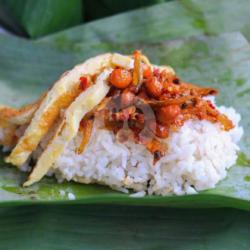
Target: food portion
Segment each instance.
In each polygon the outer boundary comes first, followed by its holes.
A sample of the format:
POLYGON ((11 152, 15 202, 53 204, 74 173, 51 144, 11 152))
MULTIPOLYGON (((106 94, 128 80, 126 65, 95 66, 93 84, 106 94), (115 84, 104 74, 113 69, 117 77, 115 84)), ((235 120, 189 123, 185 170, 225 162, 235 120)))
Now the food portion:
POLYGON ((54 135, 38 160, 36 166, 32 172, 30 176, 28 181, 23 184, 26 186, 30 185, 39 180, 47 173, 49 169, 54 163, 57 159, 62 153, 66 145, 77 135, 79 128, 80 123, 83 117, 89 112, 97 105, 101 102, 101 100, 105 97, 109 90, 108 84, 106 83, 108 75, 110 74, 111 70, 105 70, 97 77, 96 82, 93 86, 89 87, 84 91, 73 101, 65 112, 62 118, 54 135))
POLYGON ((202 87, 186 82, 179 78, 171 67, 154 65, 149 62, 148 58, 139 51, 135 51, 131 57, 115 53, 102 55, 88 60, 84 63, 65 73, 46 94, 42 95, 37 102, 17 110, 7 107, 0 107, 0 143, 6 149, 12 150, 6 161, 24 170, 32 168, 30 175, 24 186, 29 186, 40 180, 47 174, 54 174, 58 181, 74 181, 84 183, 99 183, 124 192, 130 190, 137 191, 139 195, 152 194, 161 195, 178 194, 188 194, 215 187, 218 182, 226 177, 227 171, 236 161, 239 148, 237 144, 243 133, 243 129, 239 126, 240 116, 233 108, 217 107, 215 103, 215 96, 219 93, 216 89, 209 87, 202 87))
POLYGON ((98 58, 88 60, 84 64, 76 66, 75 68, 68 72, 65 72, 62 76, 54 85, 42 101, 39 107, 27 129, 26 129, 24 134, 19 140, 17 144, 6 161, 13 164, 17 166, 21 166, 27 160, 30 155, 36 148, 39 143, 43 137, 53 125, 59 116, 61 110, 66 109, 71 103, 81 92, 81 90, 78 85, 79 77, 77 77, 81 74, 92 74, 96 73, 102 69, 102 68, 107 66, 111 56, 109 53, 98 58))

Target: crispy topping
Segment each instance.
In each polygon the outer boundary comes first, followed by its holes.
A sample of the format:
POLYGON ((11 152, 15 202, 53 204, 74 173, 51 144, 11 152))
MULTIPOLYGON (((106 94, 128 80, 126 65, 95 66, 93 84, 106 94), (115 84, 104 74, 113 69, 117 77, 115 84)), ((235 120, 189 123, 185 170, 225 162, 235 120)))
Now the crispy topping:
POLYGON ((129 107, 127 106, 133 105, 133 104, 135 100, 135 95, 131 90, 127 89, 125 89, 121 94, 121 102, 120 104, 122 108, 129 107))
POLYGON ((110 83, 115 87, 119 89, 123 89, 129 86, 132 81, 132 77, 130 72, 127 70, 119 68, 115 69, 114 69, 110 75, 109 80, 110 83))
POLYGON ((88 143, 91 136, 93 127, 94 119, 91 119, 92 117, 89 119, 83 119, 80 124, 80 128, 79 129, 82 135, 82 139, 80 144, 76 151, 77 154, 81 154, 84 150, 87 144, 88 143))
POLYGON ((133 84, 135 85, 139 85, 141 83, 142 77, 142 71, 141 56, 141 52, 137 50, 134 53, 134 62, 133 79, 133 84))
POLYGON ((152 97, 157 98, 161 96, 163 90, 163 86, 162 82, 161 82, 156 78, 158 77, 153 76, 151 77, 149 77, 145 82, 145 86, 147 90, 147 94, 148 94, 152 97))
POLYGON ((225 131, 227 131, 231 130, 234 126, 232 122, 227 116, 223 114, 219 114, 217 118, 218 120, 222 125, 225 131))
POLYGON ((115 121, 127 121, 130 117, 130 116, 136 112, 136 110, 135 106, 133 106, 123 109, 119 112, 113 113, 111 119, 113 119, 115 121))
MULTIPOLYGON (((143 145, 153 156, 153 162, 154 164, 164 156, 167 151, 167 147, 163 140, 168 137, 171 131, 177 131, 188 120, 206 120, 215 123, 220 123, 222 128, 227 131, 233 128, 233 123, 228 117, 218 111, 211 101, 207 100, 203 97, 217 94, 218 90, 208 87, 200 87, 183 81, 168 67, 158 67, 151 65, 147 58, 139 51, 135 51, 132 57, 127 57, 117 54, 114 55, 112 62, 113 69, 109 76, 108 81, 111 86, 107 95, 98 105, 85 115, 80 124, 80 131, 82 138, 80 144, 76 150, 76 154, 81 154, 84 150, 92 134, 94 119, 103 119, 103 126, 114 133, 118 141, 122 143, 128 140, 133 140, 135 143, 143 145), (134 67, 131 66, 134 62, 134 67)), ((80 78, 80 90, 84 91, 94 83, 97 76, 97 75, 85 75, 80 78)))
POLYGON ((152 71, 150 66, 146 64, 143 64, 143 77, 146 78, 150 78, 152 75, 152 71))
POLYGON ((153 140, 148 143, 147 143, 146 147, 153 155, 153 160, 154 158, 153 163, 155 164, 158 160, 165 155, 167 150, 167 146, 166 145, 162 143, 158 140, 154 138, 153 140))
POLYGON ((157 117, 158 121, 162 124, 167 125, 175 120, 177 116, 181 113, 181 109, 179 105, 175 104, 171 105, 170 105, 162 107, 157 110, 157 117))
POLYGON ((178 78, 174 78, 176 79, 173 79, 173 83, 178 85, 179 83, 180 85, 180 80, 178 78))
POLYGON ((109 100, 102 107, 97 113, 103 117, 106 128, 112 131, 116 134, 120 141, 124 141, 130 138, 134 139, 134 142, 144 145, 153 155, 155 164, 166 153, 167 147, 161 140, 168 137, 170 131, 176 131, 183 125, 185 121, 192 119, 197 120, 207 120, 213 123, 219 122, 224 130, 229 130, 233 128, 232 122, 225 115, 221 114, 209 100, 202 98, 209 95, 215 95, 219 92, 216 89, 208 87, 201 87, 188 83, 184 82, 166 67, 153 67, 150 64, 139 51, 134 51, 134 69, 129 69, 120 67, 116 67, 110 75, 109 81, 113 86, 108 95, 109 100))
POLYGON ((163 139, 167 137, 169 132, 168 129, 168 127, 164 125, 158 123, 154 120, 153 119, 148 122, 148 126, 152 133, 156 135, 158 137, 163 139))

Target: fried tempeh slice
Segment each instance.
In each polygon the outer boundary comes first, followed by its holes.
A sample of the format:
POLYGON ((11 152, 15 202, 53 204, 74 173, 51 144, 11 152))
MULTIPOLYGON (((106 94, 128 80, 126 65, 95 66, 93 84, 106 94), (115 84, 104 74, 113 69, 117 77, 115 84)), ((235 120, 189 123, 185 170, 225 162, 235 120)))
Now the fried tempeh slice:
POLYGON ((64 116, 54 136, 49 144, 38 160, 38 161, 28 179, 24 184, 24 186, 28 186, 40 180, 48 171, 61 154, 69 142, 77 135, 82 118, 90 111, 96 107, 106 96, 110 88, 107 83, 107 79, 112 70, 106 69, 98 76, 95 84, 86 90, 78 96, 75 100, 68 108, 65 112, 64 116))
POLYGON ((43 137, 48 131, 59 116, 61 110, 67 108, 77 96, 81 93, 81 89, 79 87, 79 78, 83 75, 89 74, 90 75, 96 74, 104 68, 109 66, 111 60, 112 54, 105 54, 89 59, 85 63, 78 65, 71 70, 63 74, 60 79, 56 82, 50 91, 49 91, 39 107, 26 130, 24 134, 20 139, 15 147, 11 153, 9 157, 6 158, 6 162, 11 163, 16 166, 20 166, 27 160, 30 155, 36 148, 39 143, 43 137))

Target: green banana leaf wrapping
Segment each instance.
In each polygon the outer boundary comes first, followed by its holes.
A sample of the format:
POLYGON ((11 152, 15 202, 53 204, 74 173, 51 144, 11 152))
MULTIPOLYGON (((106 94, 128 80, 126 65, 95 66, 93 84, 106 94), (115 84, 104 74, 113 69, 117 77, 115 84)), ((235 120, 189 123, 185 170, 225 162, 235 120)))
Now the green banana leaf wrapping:
POLYGON ((2 249, 6 249, 27 250, 31 249, 40 250, 77 250, 81 249, 106 250, 126 250, 130 249, 149 250, 162 250, 169 249, 192 250, 218 250, 222 249, 231 250, 239 249, 244 250, 248 250, 250 242, 249 233, 249 225, 250 221, 249 212, 229 209, 172 209, 156 207, 126 206, 83 206, 29 206, 6 208, 0 208, 0 240, 2 249))
POLYGON ((77 51, 79 46, 92 44, 107 43, 121 43, 121 44, 133 42, 152 42, 177 39, 201 34, 210 35, 216 35, 225 32, 241 31, 249 40, 250 36, 250 18, 249 14, 250 2, 247 0, 211 0, 207 1, 199 0, 181 0, 159 4, 138 10, 132 11, 95 21, 82 25, 42 38, 38 42, 45 42, 64 50, 77 51))
POLYGON ((82 4, 81 0, 70 0, 72 1, 64 0, 37 0, 33 1, 27 0, 0 0, 0 21, 13 31, 18 34, 27 34, 30 38, 35 38, 50 34, 57 31, 79 24, 82 20, 82 4))
POLYGON ((103 18, 103 17, 113 15, 117 13, 123 12, 134 9, 140 8, 144 6, 148 6, 168 1, 173 1, 171 0, 146 0, 148 1, 140 0, 117 1, 109 0, 94 0, 96 1, 88 0, 84 0, 85 20, 91 20, 103 18))
POLYGON ((216 188, 194 195, 161 197, 155 196, 139 198, 132 198, 127 194, 123 194, 98 185, 86 185, 74 183, 58 183, 52 178, 46 178, 39 183, 29 188, 22 188, 20 185, 27 175, 20 172, 13 167, 7 166, 1 156, 0 181, 0 196, 2 204, 60 203, 80 203, 84 204, 97 203, 152 205, 179 207, 219 207, 224 206, 241 208, 250 210, 250 184, 249 180, 250 172, 249 162, 247 153, 250 147, 249 138, 249 122, 248 111, 250 107, 249 97, 250 61, 250 47, 244 37, 239 33, 231 33, 213 37, 207 37, 203 36, 169 42, 117 44, 104 44, 79 47, 77 52, 67 53, 62 53, 55 49, 41 45, 31 43, 20 39, 3 36, 0 37, 0 43, 5 49, 0 51, 0 77, 1 103, 19 105, 34 99, 41 91, 46 89, 49 83, 57 78, 62 71, 91 56, 107 51, 130 52, 134 49, 139 48, 150 57, 152 62, 158 64, 171 64, 180 76, 188 81, 204 85, 210 85, 219 89, 221 93, 218 99, 218 104, 232 105, 241 113, 245 134, 241 142, 242 152, 239 157, 238 164, 230 169, 228 177, 218 184, 216 188), (74 193, 76 201, 69 201, 67 193, 74 193), (18 51, 14 48, 18 45, 18 51))

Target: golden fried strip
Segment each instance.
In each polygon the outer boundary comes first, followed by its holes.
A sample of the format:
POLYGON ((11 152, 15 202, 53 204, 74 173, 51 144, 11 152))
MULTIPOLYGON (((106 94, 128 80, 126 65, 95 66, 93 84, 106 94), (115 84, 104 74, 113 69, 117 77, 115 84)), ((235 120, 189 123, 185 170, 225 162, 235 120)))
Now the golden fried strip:
POLYGON ((77 155, 78 154, 82 154, 86 147, 90 139, 92 133, 94 121, 93 119, 89 119, 85 121, 81 121, 80 129, 79 129, 82 134, 82 138, 81 142, 79 146, 76 150, 77 155), (83 122, 83 126, 82 124, 83 122))
POLYGON ((19 109, 14 108, 6 106, 0 106, 0 127, 2 124, 6 124, 7 127, 8 125, 9 124, 18 125, 22 125, 26 124, 30 122, 33 116, 33 115, 40 105, 42 101, 46 95, 46 93, 41 96, 40 96, 38 100, 30 104, 24 106, 19 109))
POLYGON ((68 108, 65 112, 64 117, 55 134, 53 138, 45 150, 40 157, 29 178, 24 184, 24 186, 28 186, 38 181, 45 175, 55 162, 61 154, 70 141, 77 135, 79 128, 80 123, 83 117, 89 112, 93 109, 104 99, 108 92, 110 88, 106 82, 111 70, 105 70, 97 79, 95 84, 86 90, 78 96, 75 100, 68 108))
POLYGON ((36 148, 39 143, 44 136, 52 126, 53 124, 58 118, 61 110, 67 108, 71 103, 80 93, 78 86, 80 76, 87 74, 93 75, 97 73, 106 67, 110 65, 111 58, 112 54, 105 54, 89 59, 84 63, 75 67, 70 71, 63 74, 60 79, 56 82, 50 91, 49 91, 36 112, 24 134, 20 139, 18 143, 11 153, 9 157, 6 158, 6 162, 11 163, 16 166, 20 166, 27 160, 30 155, 36 148))

